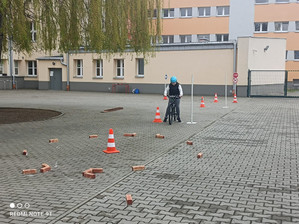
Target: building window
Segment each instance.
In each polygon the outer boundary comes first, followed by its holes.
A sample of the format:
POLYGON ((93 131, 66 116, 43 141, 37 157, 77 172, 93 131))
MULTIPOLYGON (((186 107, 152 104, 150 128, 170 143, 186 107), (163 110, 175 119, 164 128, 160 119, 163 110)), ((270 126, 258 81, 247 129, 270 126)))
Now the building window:
POLYGON ((76 60, 76 67, 77 73, 76 71, 76 76, 83 76, 83 60, 76 60))
POLYGON ((137 75, 140 76, 144 76, 144 59, 142 58, 138 59, 137 60, 137 73, 138 71, 137 75))
POLYGON ((37 76, 37 61, 30 61, 26 62, 28 63, 28 75, 31 76, 37 76))
POLYGON ((15 60, 14 61, 14 75, 18 75, 19 73, 19 61, 15 60))
POLYGON ((183 43, 191 43, 191 39, 193 39, 191 37, 193 36, 190 35, 180 35, 180 42, 183 43))
POLYGON ((210 35, 208 34, 198 34, 197 36, 198 42, 209 42, 210 40, 210 35))
POLYGON ((124 60, 122 59, 117 59, 116 62, 116 76, 119 77, 124 77, 124 60))
POLYGON ((174 43, 174 36, 172 35, 162 35, 162 38, 163 44, 167 44, 174 43))
POLYGON ((288 3, 290 1, 288 0, 276 0, 276 3, 288 3))
POLYGON ((97 61, 96 59, 96 76, 99 77, 103 77, 103 60, 102 59, 98 59, 97 61))
MULTIPOLYGON (((296 31, 299 31, 299 21, 296 21, 296 31)), ((298 1, 299 3, 299 0, 298 1)))
POLYGON ((170 8, 172 9, 163 9, 163 18, 173 18, 174 16, 174 8, 170 8))
POLYGON ((0 74, 3 74, 4 72, 4 68, 3 59, 0 63, 0 74))
POLYGON ((180 11, 180 16, 183 17, 191 17, 192 15, 192 8, 181 8, 180 11))
POLYGON ((228 41, 229 34, 216 34, 216 41, 219 42, 228 41))
POLYGON ((150 39, 151 44, 157 43, 157 44, 161 42, 161 39, 157 36, 151 36, 150 39))
POLYGON ((268 23, 266 22, 262 23, 254 23, 255 28, 255 32, 267 32, 268 30, 268 23))
POLYGON ((153 9, 155 10, 148 10, 148 14, 149 18, 157 18, 157 9, 153 9))
POLYGON ((37 32, 35 28, 35 24, 36 23, 32 22, 30 24, 30 30, 31 38, 32 42, 36 42, 36 34, 37 32))
POLYGON ((211 15, 211 8, 209 7, 200 7, 198 8, 199 16, 202 17, 207 17, 211 15))
POLYGON ((257 4, 261 4, 268 3, 269 0, 255 0, 256 5, 257 4))
POLYGON ((275 31, 280 32, 287 32, 288 30, 289 22, 275 22, 275 31))
POLYGON ((230 9, 229 6, 217 6, 217 16, 228 16, 229 14, 230 9))
POLYGON ((298 60, 299 58, 299 51, 294 51, 294 59, 298 60))

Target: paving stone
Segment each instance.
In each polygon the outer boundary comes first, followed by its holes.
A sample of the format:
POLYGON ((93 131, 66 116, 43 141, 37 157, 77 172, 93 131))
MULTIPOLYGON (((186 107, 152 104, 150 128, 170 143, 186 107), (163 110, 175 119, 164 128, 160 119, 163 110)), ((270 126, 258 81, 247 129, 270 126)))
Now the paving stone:
MULTIPOLYGON (((26 223, 64 223, 81 222, 126 223, 126 217, 131 223, 142 222, 143 218, 151 223, 190 223, 268 223, 299 222, 299 197, 297 189, 299 183, 298 168, 298 128, 299 106, 297 99, 241 98, 238 105, 231 105, 228 110, 223 110, 220 105, 209 105, 205 111, 194 110, 199 124, 190 126, 184 123, 170 125, 164 124, 153 124, 149 117, 155 116, 151 105, 156 104, 160 98, 154 95, 140 95, 69 92, 27 91, 20 90, 15 92, 1 92, 1 106, 38 107, 63 111, 64 115, 58 118, 46 121, 21 123, 0 126, 2 140, 0 147, 0 168, 6 172, 0 178, 1 187, 0 194, 7 195, 0 204, 3 211, 0 215, 0 222, 19 221, 26 223), (53 216, 45 219, 23 220, 8 217, 11 202, 21 203, 30 202, 33 211, 52 211, 53 216), (115 133, 116 147, 120 150, 120 154, 107 155, 101 152, 107 147, 108 131, 113 126, 115 133), (29 176, 21 175, 18 170, 39 167, 41 163, 48 163, 53 168, 49 173, 29 176), (82 177, 82 171, 91 167, 104 167, 104 173, 96 174, 96 179, 91 180, 82 177), (125 110, 102 114, 98 112, 111 107, 111 103, 121 107, 126 102, 125 110), (131 166, 147 164, 144 171, 131 173, 131 166), (125 197, 128 193, 132 195, 133 205, 126 206, 125 197), (122 136, 127 132, 136 132, 137 136, 131 140, 122 136), (167 136, 161 142, 153 137, 157 132, 167 136), (29 153, 27 157, 17 156, 23 149, 27 149, 29 153), (58 143, 48 144, 49 138, 60 138, 58 143), (188 147, 185 143, 187 139, 193 142, 196 147, 188 147), (205 155, 200 161, 196 157, 199 150, 205 155), (99 138, 91 140, 87 137, 91 134, 98 134, 99 138), (7 179, 9 175, 15 177, 7 179)), ((181 101, 182 114, 188 114, 190 100, 185 98, 181 101)))

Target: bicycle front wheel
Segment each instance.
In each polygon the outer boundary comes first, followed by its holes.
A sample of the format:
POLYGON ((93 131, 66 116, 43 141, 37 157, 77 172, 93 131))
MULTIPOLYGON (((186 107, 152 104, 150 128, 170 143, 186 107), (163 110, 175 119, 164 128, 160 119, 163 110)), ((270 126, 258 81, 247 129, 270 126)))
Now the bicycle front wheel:
POLYGON ((171 125, 173 121, 173 111, 172 107, 168 108, 170 109, 169 112, 169 125, 171 125))

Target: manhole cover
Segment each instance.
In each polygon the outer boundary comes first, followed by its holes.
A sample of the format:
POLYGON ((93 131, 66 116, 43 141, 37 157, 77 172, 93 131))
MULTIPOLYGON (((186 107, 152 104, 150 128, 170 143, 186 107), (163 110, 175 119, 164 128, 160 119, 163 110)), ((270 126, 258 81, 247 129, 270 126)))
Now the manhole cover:
POLYGON ((24 108, 0 108, 0 124, 10 124, 14 123, 25 122, 38 121, 45 120, 61 115, 62 113, 57 111, 40 109, 24 108))

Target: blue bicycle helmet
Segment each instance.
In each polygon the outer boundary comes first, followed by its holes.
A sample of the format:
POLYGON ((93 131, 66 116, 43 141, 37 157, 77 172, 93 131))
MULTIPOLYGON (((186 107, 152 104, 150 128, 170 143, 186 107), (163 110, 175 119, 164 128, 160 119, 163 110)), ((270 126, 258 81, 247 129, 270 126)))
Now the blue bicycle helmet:
POLYGON ((172 76, 170 80, 172 82, 170 83, 174 83, 177 82, 177 78, 174 76, 172 76))

